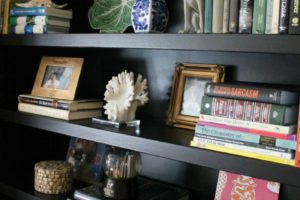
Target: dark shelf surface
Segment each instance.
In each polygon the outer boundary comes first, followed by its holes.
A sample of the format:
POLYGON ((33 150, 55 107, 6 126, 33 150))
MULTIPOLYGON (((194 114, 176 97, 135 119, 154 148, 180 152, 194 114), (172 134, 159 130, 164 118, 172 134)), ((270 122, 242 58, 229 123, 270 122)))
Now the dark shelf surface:
POLYGON ((148 154, 188 163, 237 173, 288 184, 296 186, 300 186, 300 169, 291 166, 253 159, 217 152, 190 147, 189 144, 194 134, 193 131, 169 127, 161 123, 154 123, 143 121, 138 132, 134 129, 125 129, 119 130, 114 128, 101 126, 96 124, 92 124, 90 120, 82 120, 70 122, 61 120, 4 109, 0 109, 0 119, 8 121, 13 123, 20 124, 53 132, 70 136, 78 137, 98 142, 120 147, 134 150, 148 154))
POLYGON ((153 49, 189 50, 212 51, 245 52, 272 53, 295 54, 300 54, 300 36, 294 35, 266 35, 244 34, 173 34, 169 33, 159 34, 132 34, 56 34, 34 35, 4 35, 0 36, 0 45, 16 46, 57 47, 100 48, 130 48, 153 49))

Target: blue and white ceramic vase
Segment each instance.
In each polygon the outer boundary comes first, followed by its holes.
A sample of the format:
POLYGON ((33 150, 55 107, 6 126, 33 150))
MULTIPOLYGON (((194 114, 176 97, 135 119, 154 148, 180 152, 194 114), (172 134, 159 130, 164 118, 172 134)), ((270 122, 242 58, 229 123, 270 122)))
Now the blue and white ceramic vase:
POLYGON ((135 0, 135 3, 132 8, 131 16, 133 28, 136 33, 162 32, 164 32, 166 29, 168 21, 168 16, 169 14, 167 5, 165 1, 166 0, 135 0))

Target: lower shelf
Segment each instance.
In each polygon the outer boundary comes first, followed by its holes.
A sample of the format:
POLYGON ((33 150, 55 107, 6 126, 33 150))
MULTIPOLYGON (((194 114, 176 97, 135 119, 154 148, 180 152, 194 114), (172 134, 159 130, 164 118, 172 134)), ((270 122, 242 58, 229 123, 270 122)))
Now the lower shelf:
POLYGON ((169 127, 162 123, 142 121, 140 128, 138 132, 134 130, 130 129, 121 130, 109 127, 105 127, 94 124, 89 120, 82 120, 70 122, 31 114, 23 113, 14 110, 0 109, 0 119, 12 123, 40 129, 52 132, 55 134, 61 134, 74 137, 77 137, 97 142, 137 151, 155 156, 206 167, 237 173, 268 180, 275 181, 285 184, 300 187, 300 169, 295 167, 254 159, 234 155, 213 151, 190 147, 189 143, 193 139, 194 132, 182 129, 169 127))

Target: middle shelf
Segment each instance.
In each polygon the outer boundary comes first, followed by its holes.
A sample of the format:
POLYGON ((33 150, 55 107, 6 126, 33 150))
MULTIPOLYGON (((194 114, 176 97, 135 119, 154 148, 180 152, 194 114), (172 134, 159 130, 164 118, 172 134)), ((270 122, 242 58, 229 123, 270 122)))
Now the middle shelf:
POLYGON ((264 179, 276 181, 291 185, 300 186, 300 171, 298 168, 286 165, 254 159, 232 155, 224 153, 190 147, 189 144, 194 135, 193 131, 170 127, 167 126, 163 123, 159 123, 147 121, 142 121, 139 129, 119 129, 92 124, 91 120, 65 121, 31 114, 23 113, 14 110, 0 109, 0 119, 13 123, 23 125, 48 131, 55 133, 76 137, 133 150, 148 154, 191 164, 243 174, 264 179))

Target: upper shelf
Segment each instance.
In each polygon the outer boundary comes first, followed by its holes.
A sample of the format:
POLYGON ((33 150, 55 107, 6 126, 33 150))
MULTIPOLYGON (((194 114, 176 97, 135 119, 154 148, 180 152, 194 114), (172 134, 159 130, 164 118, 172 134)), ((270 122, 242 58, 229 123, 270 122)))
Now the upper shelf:
POLYGON ((294 35, 265 35, 243 34, 162 34, 132 34, 56 34, 34 35, 4 35, 0 36, 0 45, 16 46, 59 47, 70 47, 93 48, 131 48, 154 49, 189 50, 214 51, 243 52, 273 53, 296 54, 300 54, 300 36, 294 35))
POLYGON ((70 136, 77 137, 106 144, 134 150, 144 153, 192 164, 243 174, 268 180, 276 181, 300 187, 300 168, 253 159, 202 149, 190 147, 189 144, 195 132, 182 129, 169 127, 163 124, 142 121, 140 129, 125 129, 121 130, 109 127, 92 124, 90 120, 84 120, 69 122, 31 114, 22 113, 5 109, 0 109, 0 119, 15 123, 24 125, 49 131, 70 136))

